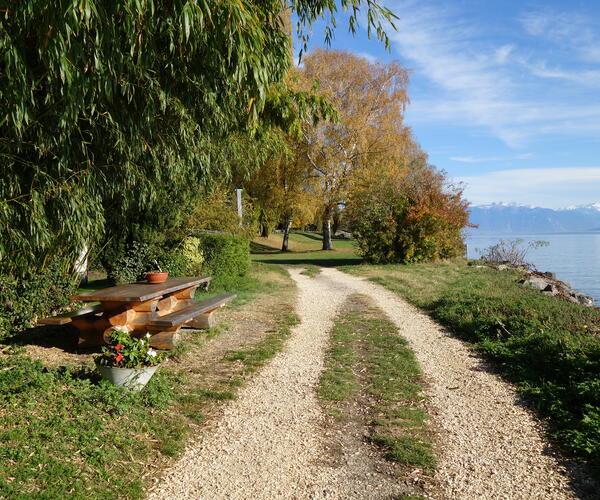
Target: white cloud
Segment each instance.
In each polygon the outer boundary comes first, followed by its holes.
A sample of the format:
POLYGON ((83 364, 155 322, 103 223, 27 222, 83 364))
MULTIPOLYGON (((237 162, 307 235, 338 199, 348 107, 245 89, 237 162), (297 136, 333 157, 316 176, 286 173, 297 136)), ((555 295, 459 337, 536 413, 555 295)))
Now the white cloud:
POLYGON ((553 9, 543 9, 545 10, 531 11, 521 16, 520 21, 522 25, 530 35, 539 37, 556 44, 563 48, 567 48, 583 61, 595 63, 600 62, 600 38, 597 33, 597 26, 593 25, 590 18, 580 13, 572 11, 565 11, 561 12, 553 9))
MULTIPOLYGON (((446 122, 484 129, 513 148, 525 147, 532 138, 545 134, 595 134, 600 132, 600 114, 597 106, 591 106, 582 96, 564 93, 560 81, 586 87, 599 86, 600 72, 594 69, 583 73, 548 67, 544 62, 532 63, 515 44, 493 44, 483 26, 461 20, 461 14, 448 5, 423 6, 414 2, 398 2, 392 9, 403 14, 397 23, 398 31, 391 33, 392 44, 405 60, 409 60, 415 67, 414 73, 417 78, 425 77, 437 87, 426 100, 413 95, 413 103, 407 114, 409 122, 446 122), (523 73, 523 65, 529 69, 529 75, 523 73), (556 81, 555 88, 549 87, 552 80, 556 81), (596 108, 594 116, 590 114, 591 108, 596 108)), ((548 33, 555 37, 566 37, 569 33, 567 20, 555 23, 550 15, 532 15, 521 17, 522 26, 532 35, 548 33)), ((591 37, 590 32, 584 36, 589 41, 591 37)))
POLYGON ((530 159, 534 157, 534 153, 525 153, 509 157, 474 157, 468 156, 452 157, 449 159, 456 162, 469 163, 474 163, 495 162, 500 161, 521 160, 525 160, 530 159))
POLYGON ((501 160, 501 158, 495 157, 479 158, 475 157, 451 157, 450 160, 458 162, 467 163, 477 163, 493 161, 497 161, 501 160))
POLYGON ((375 56, 366 52, 355 52, 354 54, 365 59, 370 63, 374 63, 378 61, 378 58, 375 56))
POLYGON ((514 45, 504 45, 495 50, 495 59, 498 64, 505 64, 508 60, 510 55, 514 49, 514 45))
POLYGON ((540 168, 501 170, 485 173, 481 175, 461 177, 453 180, 465 183, 465 197, 474 204, 506 201, 555 208, 597 202, 600 196, 600 167, 565 167, 563 168, 540 168))

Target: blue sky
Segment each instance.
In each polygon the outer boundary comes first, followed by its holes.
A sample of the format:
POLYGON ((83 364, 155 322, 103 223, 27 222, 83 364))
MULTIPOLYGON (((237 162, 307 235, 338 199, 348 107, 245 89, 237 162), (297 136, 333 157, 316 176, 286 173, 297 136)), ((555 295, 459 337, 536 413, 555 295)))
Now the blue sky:
MULTIPOLYGON (((554 208, 600 202, 600 1, 538 1, 424 0, 414 1, 390 0, 385 4, 400 17, 397 32, 388 31, 393 45, 389 53, 378 40, 368 40, 364 29, 352 37, 340 18, 332 48, 348 50, 372 60, 398 61, 411 70, 410 97, 412 102, 405 117, 433 164, 446 171, 451 179, 466 183, 466 196, 472 203, 511 202, 554 208)), ((312 43, 316 46, 322 43, 322 25, 314 27, 312 43)))

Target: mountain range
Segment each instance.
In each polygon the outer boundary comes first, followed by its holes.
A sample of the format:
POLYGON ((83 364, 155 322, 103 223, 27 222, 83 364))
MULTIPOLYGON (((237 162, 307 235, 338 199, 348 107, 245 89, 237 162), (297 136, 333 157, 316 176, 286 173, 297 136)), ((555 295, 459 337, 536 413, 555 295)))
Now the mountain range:
POLYGON ((595 231, 600 231, 600 203, 580 206, 574 206, 561 209, 553 209, 512 204, 498 203, 470 207, 470 223, 478 225, 477 232, 520 233, 549 233, 595 231))

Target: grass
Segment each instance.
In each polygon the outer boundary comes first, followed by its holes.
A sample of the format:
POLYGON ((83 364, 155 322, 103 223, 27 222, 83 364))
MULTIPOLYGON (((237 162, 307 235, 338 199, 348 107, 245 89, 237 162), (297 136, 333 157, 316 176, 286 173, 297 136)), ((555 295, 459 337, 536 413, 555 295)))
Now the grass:
POLYGON ((333 240, 334 250, 328 251, 322 251, 321 233, 311 232, 295 232, 290 234, 290 252, 280 252, 282 235, 274 234, 268 238, 256 238, 251 244, 252 259, 258 262, 289 265, 308 265, 329 267, 333 266, 354 265, 362 263, 362 259, 357 255, 354 240, 337 238, 333 240))
POLYGON ((336 418, 343 419, 354 409, 353 400, 368 411, 370 438, 372 442, 385 450, 388 459, 406 465, 420 467, 429 472, 433 470, 435 459, 427 425, 427 416, 421 405, 422 374, 415 358, 406 341, 398 335, 396 327, 377 309, 368 307, 363 300, 355 297, 348 308, 335 320, 330 343, 325 359, 325 368, 321 376, 318 393, 329 413, 336 418))
MULTIPOLYGON (((27 357, 23 347, 0 345, 0 458, 0 498, 31 499, 90 499, 143 498, 146 494, 146 484, 171 457, 177 456, 183 449, 192 425, 202 423, 215 407, 234 397, 253 371, 281 348, 295 319, 290 316, 278 316, 278 321, 272 331, 246 346, 242 364, 217 359, 211 364, 194 368, 193 358, 202 355, 202 343, 225 332, 223 325, 207 331, 205 335, 186 335, 187 341, 171 354, 172 360, 161 368, 142 392, 134 393, 100 380, 89 363, 85 366, 51 366, 27 357), (206 366, 214 368, 206 374, 206 366)), ((270 294, 277 297, 289 293, 293 286, 289 277, 283 279, 284 271, 275 266, 253 265, 251 277, 241 281, 238 289, 241 299, 238 305, 262 294, 270 294)))
POLYGON ((298 323, 299 319, 293 312, 280 317, 276 326, 273 330, 269 331, 265 339, 248 349, 233 350, 226 353, 222 361, 232 362, 241 361, 244 368, 242 374, 244 375, 254 373, 258 368, 262 366, 277 353, 281 350, 285 341, 291 333, 291 328, 298 323))
POLYGON ((464 340, 470 342, 482 353, 494 362, 503 375, 516 384, 521 393, 549 424, 549 435, 571 454, 600 466, 600 310, 549 297, 518 284, 519 274, 515 271, 498 271, 468 265, 464 258, 455 261, 415 265, 359 266, 343 269, 351 273, 366 276, 417 305, 464 340))
POLYGON ((302 266, 304 270, 300 272, 300 274, 313 278, 320 274, 322 269, 318 266, 310 264, 306 264, 302 266))

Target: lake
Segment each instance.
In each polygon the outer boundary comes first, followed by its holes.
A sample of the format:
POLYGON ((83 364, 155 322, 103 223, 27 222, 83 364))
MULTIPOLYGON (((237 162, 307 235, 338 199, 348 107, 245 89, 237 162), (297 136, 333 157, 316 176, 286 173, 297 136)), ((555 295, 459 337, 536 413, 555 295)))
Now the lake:
POLYGON ((469 230, 465 239, 468 250, 468 258, 478 258, 477 249, 483 249, 496 243, 501 239, 508 240, 523 239, 525 244, 529 241, 545 240, 551 244, 549 246, 530 250, 525 260, 543 272, 548 271, 556 273, 558 279, 568 282, 573 288, 590 295, 596 300, 597 305, 600 305, 600 233, 593 232, 538 234, 507 234, 477 233, 477 230, 469 230))

